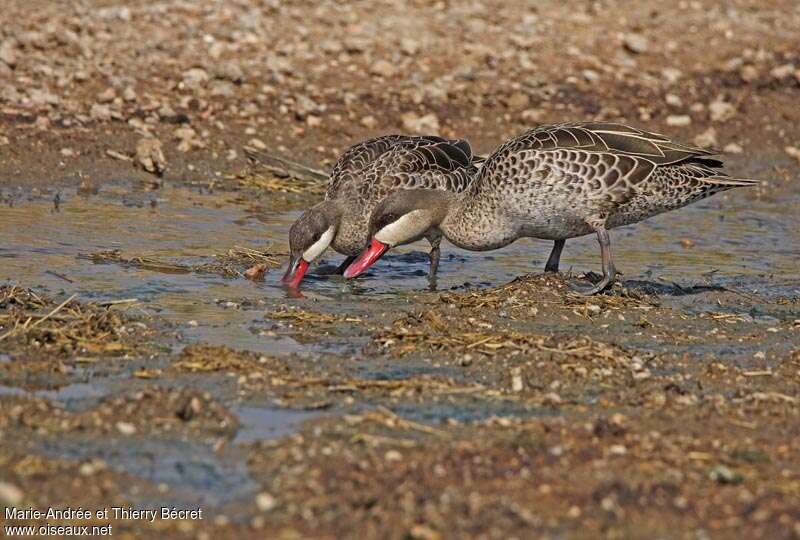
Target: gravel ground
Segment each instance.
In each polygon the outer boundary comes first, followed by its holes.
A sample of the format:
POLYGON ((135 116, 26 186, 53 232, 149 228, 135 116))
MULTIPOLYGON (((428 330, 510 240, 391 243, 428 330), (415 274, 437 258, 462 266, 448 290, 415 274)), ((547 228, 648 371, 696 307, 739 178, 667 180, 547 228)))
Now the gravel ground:
POLYGON ((640 1, 633 11, 626 2, 414 2, 406 9, 389 2, 294 2, 287 5, 276 1, 142 2, 87 1, 64 3, 11 0, 5 4, 0 35, 0 178, 10 184, 100 183, 112 177, 137 176, 132 164, 177 179, 227 174, 244 166, 242 145, 265 148, 304 163, 325 166, 345 147, 368 136, 389 132, 432 132, 468 138, 482 151, 539 122, 599 118, 631 122, 734 153, 756 150, 767 159, 800 157, 797 98, 800 87, 800 53, 797 48, 800 7, 793 1, 677 2, 640 1))
MULTIPOLYGON (((200 343, 186 347, 176 326, 123 304, 105 304, 29 288, 22 275, 20 286, 0 288, 0 505, 11 506, 151 507, 164 500, 206 508, 205 520, 113 521, 121 538, 415 538, 800 538, 799 297, 787 284, 780 295, 701 286, 616 289, 615 294, 588 299, 569 294, 562 278, 534 277, 475 292, 413 293, 379 302, 361 298, 233 299, 231 310, 264 310, 260 330, 307 345, 304 354, 266 355, 200 343), (317 416, 286 437, 237 440, 248 417, 239 405, 259 401, 317 416)), ((319 190, 292 188, 287 179, 246 177, 245 146, 325 169, 345 147, 366 137, 391 132, 423 132, 468 138, 481 154, 536 123, 598 118, 631 123, 727 152, 731 170, 755 171, 770 180, 753 195, 775 202, 795 196, 800 165, 800 4, 794 1, 576 2, 309 2, 247 1, 5 0, 0 23, 0 200, 9 204, 74 187, 90 192, 104 182, 132 180, 156 189, 161 181, 231 187, 238 202, 288 197, 294 210, 311 202, 319 190)), ((216 265, 170 270, 228 275, 247 253, 234 253, 216 265)), ((109 251, 101 257, 122 267, 162 264, 109 251)))

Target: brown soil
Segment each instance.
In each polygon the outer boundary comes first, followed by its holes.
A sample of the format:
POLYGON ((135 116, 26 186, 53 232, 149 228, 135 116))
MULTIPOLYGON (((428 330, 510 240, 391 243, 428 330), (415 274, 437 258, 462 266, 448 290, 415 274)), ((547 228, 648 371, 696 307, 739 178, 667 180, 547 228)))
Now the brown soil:
MULTIPOLYGON (((479 290, 418 293, 371 302, 363 297, 241 302, 243 310, 264 306, 266 330, 309 346, 303 354, 267 355, 203 344, 185 346, 179 329, 128 304, 103 304, 20 287, 0 288, 0 502, 7 507, 202 506, 204 520, 113 521, 115 536, 131 538, 578 538, 798 538, 800 533, 800 304, 796 291, 779 297, 716 287, 618 286, 611 295, 587 298, 571 293, 564 276, 527 276, 503 286, 479 290), (242 402, 258 402, 316 415, 292 434, 240 443, 242 402), (101 380, 108 392, 73 403, 58 392, 82 391, 101 380)), ((355 2, 121 2, 113 0, 66 3, 9 0, 0 32, 0 194, 78 186, 87 190, 109 181, 135 179, 157 190, 160 180, 143 169, 137 147, 143 138, 161 141, 168 181, 210 183, 269 198, 294 189, 283 180, 250 177, 242 148, 249 145, 322 169, 356 140, 389 132, 433 131, 469 139, 481 153, 536 123, 596 118, 633 123, 695 143, 729 149, 729 170, 757 171, 770 181, 759 195, 777 199, 796 191, 800 137, 800 53, 797 48, 798 6, 792 1, 600 2, 355 2)), ((201 268, 107 251, 92 256, 121 266, 238 278, 257 263, 274 269, 280 260, 236 248, 201 268)), ((300 194, 310 204, 315 188, 300 194)))

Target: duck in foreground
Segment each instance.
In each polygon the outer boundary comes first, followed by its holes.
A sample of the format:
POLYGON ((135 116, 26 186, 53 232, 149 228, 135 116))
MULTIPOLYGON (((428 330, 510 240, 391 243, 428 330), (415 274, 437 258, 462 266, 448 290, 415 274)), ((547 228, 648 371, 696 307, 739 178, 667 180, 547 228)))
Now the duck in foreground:
POLYGON ((586 122, 539 126, 499 146, 486 160, 470 187, 462 193, 413 189, 392 194, 377 206, 370 217, 371 243, 343 274, 350 279, 362 273, 392 247, 414 241, 436 231, 457 246, 467 250, 484 251, 503 247, 523 237, 553 240, 554 246, 545 267, 545 272, 557 272, 561 253, 567 239, 595 233, 601 247, 603 280, 584 294, 597 294, 613 284, 615 270, 610 250, 609 229, 638 222, 655 215, 676 209, 730 188, 757 185, 755 180, 733 178, 720 171, 723 162, 710 157, 714 152, 681 144, 661 135, 614 123, 586 122))
MULTIPOLYGON (((349 148, 334 164, 324 201, 310 208, 292 225, 289 232, 290 262, 282 281, 293 289, 298 287, 311 263, 329 247, 348 257, 340 268, 341 272, 360 253, 369 240, 368 221, 371 212, 378 203, 392 192, 408 189, 423 189, 433 192, 446 190, 455 193, 463 191, 472 180, 477 172, 469 142, 462 140, 450 140, 434 136, 389 135, 368 140, 349 148)), ((430 277, 434 279, 438 266, 441 234, 434 229, 422 234, 432 243, 430 277)))

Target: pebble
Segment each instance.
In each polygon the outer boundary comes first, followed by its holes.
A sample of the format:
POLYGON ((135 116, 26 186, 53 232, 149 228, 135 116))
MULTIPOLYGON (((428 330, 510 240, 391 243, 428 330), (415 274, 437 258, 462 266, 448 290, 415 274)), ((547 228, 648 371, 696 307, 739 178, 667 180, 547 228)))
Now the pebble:
POLYGON ((514 368, 511 373, 512 375, 511 382, 511 386, 512 392, 516 392, 515 393, 523 391, 524 387, 524 382, 521 373, 520 368, 514 368))
POLYGON ((381 76, 387 78, 391 78, 396 74, 396 70, 395 66, 391 63, 385 60, 378 60, 377 62, 373 63, 370 69, 370 74, 381 76))
POLYGON ((122 434, 126 436, 130 436, 136 433, 136 427, 131 423, 119 421, 116 425, 117 430, 122 434))
POLYGON ((419 42, 411 38, 405 37, 401 39, 400 46, 401 51, 406 54, 410 56, 416 55, 420 48, 419 42))
POLYGON ((273 509, 277 506, 277 502, 275 498, 269 492, 263 492, 258 494, 255 498, 255 502, 258 509, 265 512, 273 509))
POLYGON ((600 78, 600 74, 593 70, 589 69, 584 69, 581 73, 585 80, 589 82, 597 82, 600 78))
POLYGON ((527 94, 520 92, 516 92, 507 99, 506 104, 509 109, 516 110, 521 110, 527 108, 530 102, 530 98, 527 94))
POLYGON ((743 153, 743 147, 736 143, 728 143, 723 149, 724 152, 730 154, 739 154, 743 153))
POLYGON ((7 39, 0 44, 0 60, 8 66, 14 68, 17 64, 16 45, 16 41, 10 38, 11 39, 7 39))
POLYGON ((395 450, 389 450, 385 453, 384 457, 386 461, 393 462, 402 461, 403 457, 399 451, 395 450))
POLYGON ((792 146, 786 146, 785 148, 785 152, 790 156, 794 158, 799 161, 800 161, 800 148, 792 146))
POLYGON ((125 101, 134 101, 137 99, 137 95, 133 87, 131 86, 127 86, 124 90, 122 96, 125 101))
POLYGON ((99 103, 108 103, 113 101, 116 97, 116 92, 113 88, 109 87, 109 88, 99 94, 97 97, 99 103))
POLYGON ((63 148, 60 150, 60 154, 64 157, 73 157, 76 155, 74 150, 70 148, 63 148))
POLYGON ((161 141, 155 138, 143 138, 138 143, 136 149, 136 163, 146 171, 161 177, 166 168, 166 160, 163 153, 161 141))
POLYGON ((708 105, 708 107, 710 118, 713 122, 724 122, 732 118, 736 114, 736 109, 734 105, 725 101, 721 97, 708 105))
POLYGON ((15 507, 20 505, 23 501, 24 495, 21 489, 15 485, 11 483, 3 481, 0 481, 0 501, 2 501, 3 505, 7 507, 15 507))
POLYGON ((664 68, 661 72, 663 77, 668 83, 673 84, 677 82, 683 75, 682 71, 676 68, 664 68))
POLYGON ((94 103, 90 110, 90 115, 92 119, 100 121, 106 121, 111 119, 112 113, 110 107, 107 105, 99 103, 94 103))
POLYGON ((666 122, 668 126, 679 127, 684 127, 690 125, 692 121, 691 117, 688 115, 671 115, 666 118, 666 122))
POLYGON ((696 136, 693 141, 695 145, 701 148, 709 148, 716 147, 718 143, 716 130, 712 127, 709 127, 708 129, 701 133, 696 136))
POLYGON ((440 132, 440 125, 438 117, 433 113, 420 116, 413 112, 409 112, 402 115, 401 119, 402 119, 403 128, 408 131, 419 134, 436 135, 440 132))
POLYGON ((362 118, 360 122, 362 125, 370 129, 372 129, 376 127, 378 123, 374 116, 370 115, 367 115, 362 118))
POLYGON ((739 72, 740 78, 745 82, 752 82, 758 79, 759 75, 758 70, 754 66, 746 65, 741 68, 739 72))
POLYGON ((267 149, 267 145, 261 140, 257 138, 253 138, 249 140, 248 145, 258 150, 262 150, 262 151, 267 149))
POLYGON ((200 88, 208 82, 209 76, 205 70, 201 68, 193 68, 186 71, 182 75, 182 83, 186 88, 195 90, 200 88))
POLYGON ((635 54, 640 54, 648 51, 649 45, 648 40, 640 34, 636 33, 629 33, 624 36, 623 40, 623 44, 626 50, 635 54))
POLYGON ((774 68, 770 71, 770 75, 775 79, 781 80, 789 77, 793 75, 795 68, 793 64, 783 64, 785 65, 778 66, 774 68))
POLYGON ((667 94, 665 97, 665 102, 669 105, 675 107, 682 107, 683 103, 682 99, 678 96, 674 94, 667 94))

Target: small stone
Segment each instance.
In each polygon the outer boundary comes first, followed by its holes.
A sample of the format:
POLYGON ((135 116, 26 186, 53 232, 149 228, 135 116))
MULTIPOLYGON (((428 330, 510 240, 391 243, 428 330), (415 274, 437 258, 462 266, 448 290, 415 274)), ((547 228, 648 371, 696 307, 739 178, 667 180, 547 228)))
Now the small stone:
POLYGON ((729 143, 723 148, 723 152, 730 154, 739 154, 743 153, 743 147, 736 143, 729 143))
POLYGON ((185 87, 194 90, 199 89, 207 83, 209 79, 208 73, 203 68, 193 68, 186 71, 182 75, 182 82, 185 87))
POLYGON ((106 121, 111 119, 112 115, 111 111, 108 105, 96 103, 92 105, 90 111, 90 115, 92 119, 100 121, 106 121))
POLYGON ((270 493, 266 492, 262 492, 256 496, 255 501, 257 508, 261 511, 265 512, 270 511, 277 506, 277 501, 270 493))
POLYGON ((553 405, 553 406, 561 404, 563 400, 558 394, 554 392, 549 392, 551 393, 546 394, 543 399, 543 403, 547 405, 553 405))
POLYGON ((374 116, 370 115, 367 115, 361 119, 360 123, 364 126, 370 129, 374 129, 377 125, 377 121, 374 116))
POLYGON ((627 448, 623 445, 617 444, 615 445, 611 445, 609 448, 609 453, 612 455, 625 455, 627 452, 627 448))
POLYGON ((795 147, 791 146, 786 146, 785 148, 785 152, 790 156, 794 158, 799 161, 800 161, 800 148, 795 147))
POLYGON ((789 77, 793 75, 795 68, 793 64, 785 64, 774 68, 770 71, 770 75, 775 79, 781 80, 789 77))
POLYGON ((6 136, 0 135, 0 146, 2 146, 10 144, 10 139, 6 136))
POLYGON ((401 453, 399 451, 395 450, 390 450, 385 453, 384 457, 386 461, 394 462, 401 461, 402 461, 403 457, 401 453))
POLYGON ((682 107, 683 103, 682 99, 678 96, 674 94, 667 94, 665 97, 665 102, 669 105, 675 107, 682 107))
POLYGON ((679 127, 684 127, 690 125, 692 121, 690 115, 671 115, 666 118, 666 122, 668 126, 679 127))
POLYGON ((407 536, 413 540, 441 540, 441 534, 428 526, 423 524, 415 524, 409 529, 407 536))
POLYGON ((263 263, 259 263, 249 268, 244 272, 244 276, 249 279, 256 281, 263 280, 264 276, 267 271, 267 265, 263 263))
POLYGON ((516 393, 521 392, 524 388, 524 383, 519 367, 512 370, 511 386, 512 392, 516 393))
POLYGON ((267 149, 267 145, 261 140, 257 138, 253 138, 249 140, 248 145, 258 150, 262 150, 262 151, 267 149))
POLYGON ((581 516, 581 509, 578 507, 573 505, 569 508, 567 512, 567 516, 570 518, 575 519, 581 516))
POLYGON ((132 86, 127 86, 124 90, 122 96, 124 100, 129 102, 131 101, 135 101, 137 97, 135 90, 132 86))
POLYGON ((600 74, 593 70, 589 69, 584 69, 581 73, 585 80, 589 82, 597 82, 600 78, 600 74))
POLYGON ((405 37, 401 39, 400 46, 401 51, 407 55, 411 56, 415 55, 419 51, 420 47, 418 42, 411 38, 405 37))
POLYGON ((309 97, 302 94, 295 97, 295 102, 294 109, 295 115, 298 120, 305 120, 308 115, 317 113, 323 111, 319 104, 309 97))
POLYGON ((739 75, 742 80, 749 83, 754 81, 759 78, 759 73, 755 66, 747 65, 740 68, 739 75))
POLYGON ((709 473, 709 478, 714 481, 720 484, 740 484, 743 480, 742 475, 734 471, 723 465, 716 465, 709 473))
POLYGON ((114 159, 120 160, 123 161, 130 161, 133 159, 129 156, 111 149, 107 149, 109 150, 106 150, 106 155, 114 159))
POLYGON ((411 132, 432 135, 438 134, 440 129, 440 125, 438 117, 433 113, 420 116, 413 112, 409 112, 402 115, 402 121, 404 129, 411 132))
POLYGON ((136 433, 136 428, 133 424, 126 422, 121 421, 116 424, 117 430, 122 434, 126 436, 130 436, 136 433))
POLYGON ((697 244, 692 240, 687 238, 684 238, 680 240, 680 242, 683 248, 688 249, 693 247, 697 244))
POLYGON ((230 62, 224 62, 214 70, 214 75, 216 78, 226 80, 238 84, 244 81, 244 72, 239 64, 230 62))
POLYGON ((0 46, 0 61, 1 61, 11 68, 15 67, 17 63, 16 46, 16 41, 12 39, 5 39, 0 46))
POLYGON ((716 100, 709 104, 708 108, 711 120, 715 122, 724 122, 732 118, 736 114, 736 109, 734 105, 725 101, 720 97, 716 100))
POLYGON ((60 154, 64 157, 73 157, 76 155, 74 150, 70 148, 63 148, 60 150, 60 154))
POLYGON ((195 396, 192 396, 177 410, 177 417, 186 422, 191 420, 202 411, 202 404, 199 398, 195 396))
POLYGON ((370 69, 371 74, 387 78, 393 77, 396 73, 396 69, 393 64, 385 60, 378 60, 377 62, 373 63, 370 69))
POLYGON ((531 108, 524 111, 520 114, 521 119, 527 122, 531 122, 536 123, 541 122, 545 115, 545 111, 541 109, 531 108))
POLYGON ((623 41, 623 46, 630 52, 636 54, 647 52, 649 45, 648 40, 640 34, 636 33, 625 34, 623 41))
POLYGON ((713 127, 709 127, 708 129, 701 133, 697 135, 694 139, 694 144, 701 148, 709 148, 716 147, 717 143, 718 143, 716 131, 713 127))
POLYGON ((524 93, 520 92, 515 92, 506 100, 506 104, 509 109, 516 110, 521 110, 526 108, 530 104, 530 99, 528 95, 524 93))
POLYGON ((24 495, 21 489, 15 485, 4 481, 0 481, 0 503, 1 501, 5 507, 15 507, 20 505, 23 501, 24 495))
POLYGON ((669 84, 673 84, 677 82, 683 75, 682 71, 676 68, 663 68, 661 72, 663 77, 669 84))
POLYGON ((144 138, 139 141, 136 148, 136 163, 146 171, 161 177, 166 168, 166 160, 162 149, 162 145, 161 141, 155 138, 144 138))
POLYGON ((97 98, 99 103, 108 103, 113 101, 116 97, 116 92, 113 88, 109 87, 109 88, 99 94, 97 98))

